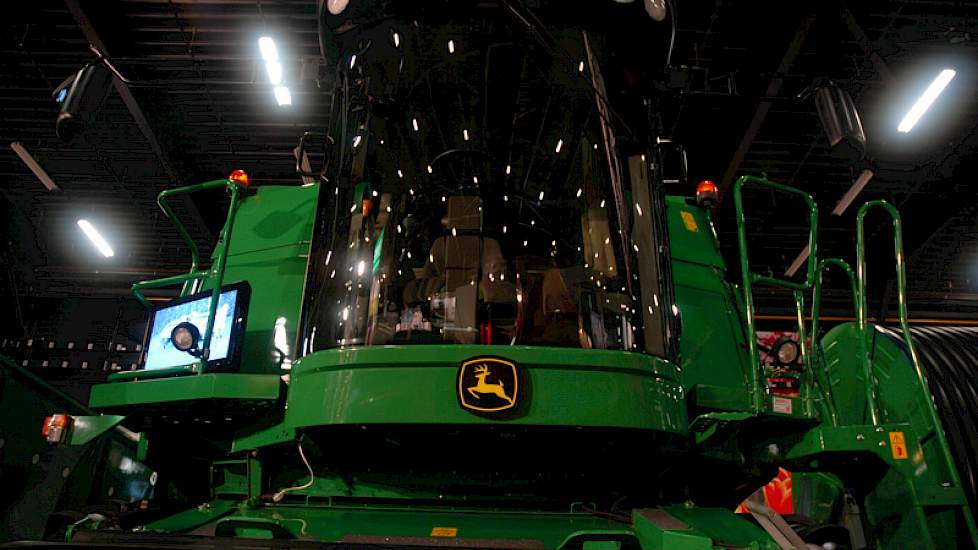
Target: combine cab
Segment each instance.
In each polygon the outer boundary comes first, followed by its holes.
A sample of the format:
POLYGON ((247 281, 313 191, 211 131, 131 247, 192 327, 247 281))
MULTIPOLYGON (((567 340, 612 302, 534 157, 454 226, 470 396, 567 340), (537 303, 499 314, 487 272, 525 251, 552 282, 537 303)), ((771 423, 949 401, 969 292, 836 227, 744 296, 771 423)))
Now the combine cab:
POLYGON ((193 260, 186 274, 134 285, 137 300, 150 288, 182 284, 181 298, 152 308, 142 368, 113 375, 92 390, 90 406, 98 415, 77 415, 65 429, 65 444, 82 444, 93 436, 81 427, 123 427, 139 434, 139 459, 179 494, 169 511, 128 530, 82 520, 67 533, 67 543, 89 547, 242 547, 689 548, 970 548, 978 542, 968 502, 974 487, 963 484, 908 329, 899 213, 885 202, 869 202, 859 211, 855 274, 843 260, 817 258, 817 207, 804 192, 760 178, 742 177, 728 190, 739 219, 740 282, 730 283, 710 216, 717 189, 701 185, 696 199, 666 195, 666 145, 653 106, 640 96, 661 61, 623 50, 615 38, 625 33, 661 33, 646 1, 581 9, 556 2, 537 2, 538 8, 503 2, 329 2, 318 23, 333 102, 329 128, 304 136, 299 151, 322 169, 299 171, 312 182, 297 187, 250 186, 247 174, 163 192, 159 204, 187 241, 193 260), (792 195, 807 205, 810 253, 801 280, 780 280, 751 271, 741 190, 749 185, 792 195), (777 391, 777 376, 762 364, 755 332, 753 290, 758 284, 786 287, 796 299, 800 335, 794 392, 777 391), (864 214, 878 208, 893 218, 901 326, 893 333, 866 322, 864 214), (202 267, 196 245, 168 205, 170 196, 226 188, 230 200, 226 223, 208 267, 202 267), (811 490, 795 497, 810 517, 783 517, 763 505, 748 502, 746 515, 733 513, 738 504, 776 475, 781 467, 805 478, 811 490), (819 331, 821 273, 831 266, 849 274, 858 321, 819 331))

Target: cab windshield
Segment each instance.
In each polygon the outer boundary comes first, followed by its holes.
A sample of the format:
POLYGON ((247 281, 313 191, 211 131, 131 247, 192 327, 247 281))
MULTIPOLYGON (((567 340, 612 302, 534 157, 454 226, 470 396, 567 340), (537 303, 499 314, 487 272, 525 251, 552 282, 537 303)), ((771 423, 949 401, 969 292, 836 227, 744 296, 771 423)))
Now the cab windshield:
POLYGON ((485 17, 443 15, 441 19, 422 21, 375 13, 356 23, 333 22, 333 60, 337 65, 333 115, 306 292, 304 352, 340 346, 431 344, 523 345, 640 351, 663 355, 666 326, 660 307, 659 257, 656 252, 654 204, 645 155, 619 155, 618 122, 608 105, 594 39, 579 28, 547 26, 549 45, 500 13, 484 13, 485 17))

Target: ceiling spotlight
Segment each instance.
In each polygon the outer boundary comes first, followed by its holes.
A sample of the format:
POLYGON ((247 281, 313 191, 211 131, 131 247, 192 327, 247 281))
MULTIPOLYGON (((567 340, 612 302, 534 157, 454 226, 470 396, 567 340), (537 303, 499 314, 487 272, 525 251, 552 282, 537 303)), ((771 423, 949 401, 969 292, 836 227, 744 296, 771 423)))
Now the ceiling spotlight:
POLYGON ((112 248, 91 223, 85 219, 81 219, 76 222, 86 236, 105 257, 110 257, 114 256, 114 252, 112 248))
POLYGON ((665 19, 667 11, 666 0, 644 0, 644 5, 647 12, 653 20, 660 22, 665 19))
POLYGON ((949 69, 943 69, 914 104, 910 110, 901 121, 898 127, 898 131, 904 133, 908 133, 914 126, 956 75, 956 71, 949 69))
POLYGON ((338 15, 342 13, 347 7, 349 3, 349 0, 327 0, 327 8, 330 14, 334 15, 338 15))

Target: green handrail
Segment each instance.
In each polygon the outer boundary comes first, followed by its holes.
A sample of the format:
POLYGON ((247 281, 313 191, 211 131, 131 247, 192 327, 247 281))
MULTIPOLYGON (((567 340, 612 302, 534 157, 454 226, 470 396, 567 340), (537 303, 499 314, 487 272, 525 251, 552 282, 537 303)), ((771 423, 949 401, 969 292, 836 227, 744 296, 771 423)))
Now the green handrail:
POLYGON ((806 414, 810 414, 811 410, 807 407, 810 402, 811 372, 814 368, 805 343, 807 339, 804 318, 804 291, 800 290, 794 290, 793 295, 796 312, 796 321, 798 329, 799 349, 801 364, 810 367, 804 370, 804 377, 802 383, 802 396, 806 414))
MULTIPOLYGON (((862 346, 867 406, 872 424, 878 426, 881 422, 876 392, 877 382, 874 375, 870 351, 867 346, 868 339, 867 326, 866 265, 864 219, 871 208, 881 208, 889 214, 893 222, 894 234, 894 247, 898 290, 899 316, 901 327, 907 327, 904 335, 914 365, 919 371, 919 364, 916 357, 916 352, 912 344, 907 317, 905 289, 905 274, 902 238, 902 223, 900 215, 896 208, 884 200, 874 200, 863 204, 858 211, 856 219, 857 227, 857 303, 856 314, 858 327, 862 340, 862 346)), ((927 387, 921 371, 918 375, 927 387)))
MULTIPOLYGON (((928 396, 926 410, 942 453, 947 465, 952 485, 961 488, 961 481, 943 429, 928 381, 915 348, 909 326, 906 299, 906 284, 905 261, 903 252, 902 223, 900 215, 896 208, 884 200, 873 200, 861 206, 857 214, 857 274, 859 297, 857 312, 857 320, 863 342, 869 342, 869 329, 866 318, 867 303, 866 298, 866 265, 864 219, 869 210, 876 208, 883 209, 891 218, 893 223, 894 237, 895 268, 896 272, 899 320, 903 337, 918 380, 928 396)), ((867 378, 868 385, 875 385, 875 378, 867 378)), ((871 370, 871 364, 867 355, 866 363, 871 370)), ((873 421, 876 425, 878 420, 874 415, 873 421)))
MULTIPOLYGON (((927 378, 919 359, 910 331, 907 307, 905 261, 903 252, 902 225, 901 217, 897 209, 885 200, 873 200, 861 206, 857 214, 857 274, 859 297, 857 312, 857 320, 863 342, 868 342, 869 338, 866 314, 867 307, 866 292, 866 265, 864 219, 869 210, 876 208, 882 208, 893 219, 895 266, 897 283, 898 313, 901 330, 917 378, 927 397, 926 413, 931 423, 953 487, 960 488, 962 483, 951 452, 927 378)), ((978 537, 974 522, 965 514, 965 524, 973 540, 978 537)), ((875 382, 875 378, 867 378, 867 382, 875 382)), ((866 364, 871 367, 868 354, 866 364)))
POLYGON ((827 268, 833 266, 842 270, 848 277, 851 289, 853 305, 853 312, 857 313, 859 296, 854 272, 847 262, 839 258, 826 258, 819 261, 813 290, 812 319, 812 326, 811 331, 813 339, 811 343, 811 349, 814 350, 815 346, 815 339, 818 335, 818 326, 820 311, 820 303, 822 286, 824 273, 827 268))
POLYGON ((764 410, 764 399, 763 366, 760 361, 760 354, 757 346, 752 287, 753 283, 760 283, 783 287, 795 291, 807 290, 813 285, 817 252, 817 229, 818 213, 817 206, 810 195, 800 190, 753 176, 742 176, 735 182, 733 190, 738 237, 738 242, 748 334, 749 354, 752 374, 749 378, 749 389, 752 396, 753 409, 758 412, 764 410), (746 225, 743 206, 742 189, 745 184, 751 184, 769 188, 773 190, 798 196, 804 200, 809 210, 809 219, 808 254, 805 280, 801 283, 755 274, 750 271, 747 244, 746 225))
MULTIPOLYGON (((866 321, 866 241, 865 221, 866 215, 872 208, 880 208, 888 214, 893 221, 893 252, 896 257, 897 297, 897 311, 900 321, 900 328, 920 384, 931 394, 923 368, 917 355, 917 349, 913 344, 913 338, 910 333, 910 323, 907 317, 907 277, 903 254, 903 223, 900 219, 900 214, 894 206, 884 200, 874 200, 862 205, 856 215, 856 279, 858 283, 858 300, 856 306, 856 321, 859 325, 859 331, 866 343, 869 339, 869 327, 866 321)), ((938 428, 941 426, 936 407, 932 401, 928 408, 931 419, 938 428)), ((866 380, 869 385, 875 386, 876 382, 872 375, 872 366, 867 354, 866 363, 869 367, 866 380)), ((937 430, 942 445, 947 446, 943 430, 937 430)), ((874 425, 878 423, 878 414, 871 410, 874 425)), ((872 404, 875 408, 875 394, 872 404)))
MULTIPOLYGON (((819 324, 821 292, 824 274, 828 267, 834 266, 840 269, 847 275, 850 286, 854 313, 857 309, 858 291, 854 272, 847 262, 839 258, 826 258, 819 261, 813 290, 811 337, 808 343, 809 349, 809 356, 813 358, 821 358, 821 353, 815 353, 822 348, 817 345, 819 324)), ((813 367, 832 426, 838 426, 838 417, 830 382, 827 378, 822 364, 815 366, 813 361, 813 367)))
POLYGON ((159 279, 138 282, 132 286, 132 293, 146 307, 152 306, 142 291, 151 288, 157 288, 182 283, 181 297, 189 295, 193 287, 190 282, 205 279, 213 281, 207 322, 201 344, 201 357, 193 364, 193 370, 199 374, 205 373, 216 312, 223 283, 227 257, 227 252, 234 220, 239 204, 241 185, 228 179, 220 179, 193 185, 179 187, 162 191, 158 197, 158 204, 166 216, 175 226, 191 252, 191 265, 188 273, 159 279), (200 270, 199 248, 183 224, 176 215, 167 201, 170 196, 212 189, 226 187, 230 192, 230 203, 227 217, 216 248, 216 257, 210 269, 205 271, 200 270))

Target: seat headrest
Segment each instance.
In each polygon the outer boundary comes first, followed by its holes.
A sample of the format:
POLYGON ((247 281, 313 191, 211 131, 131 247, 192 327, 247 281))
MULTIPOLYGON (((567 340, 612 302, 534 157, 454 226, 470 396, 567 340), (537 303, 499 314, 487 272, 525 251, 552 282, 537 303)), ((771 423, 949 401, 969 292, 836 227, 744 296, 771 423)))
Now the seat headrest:
POLYGON ((453 228, 459 231, 472 230, 477 230, 481 229, 481 213, 479 209, 481 205, 481 200, 479 197, 467 196, 456 196, 448 198, 447 217, 447 225, 449 229, 453 228))

